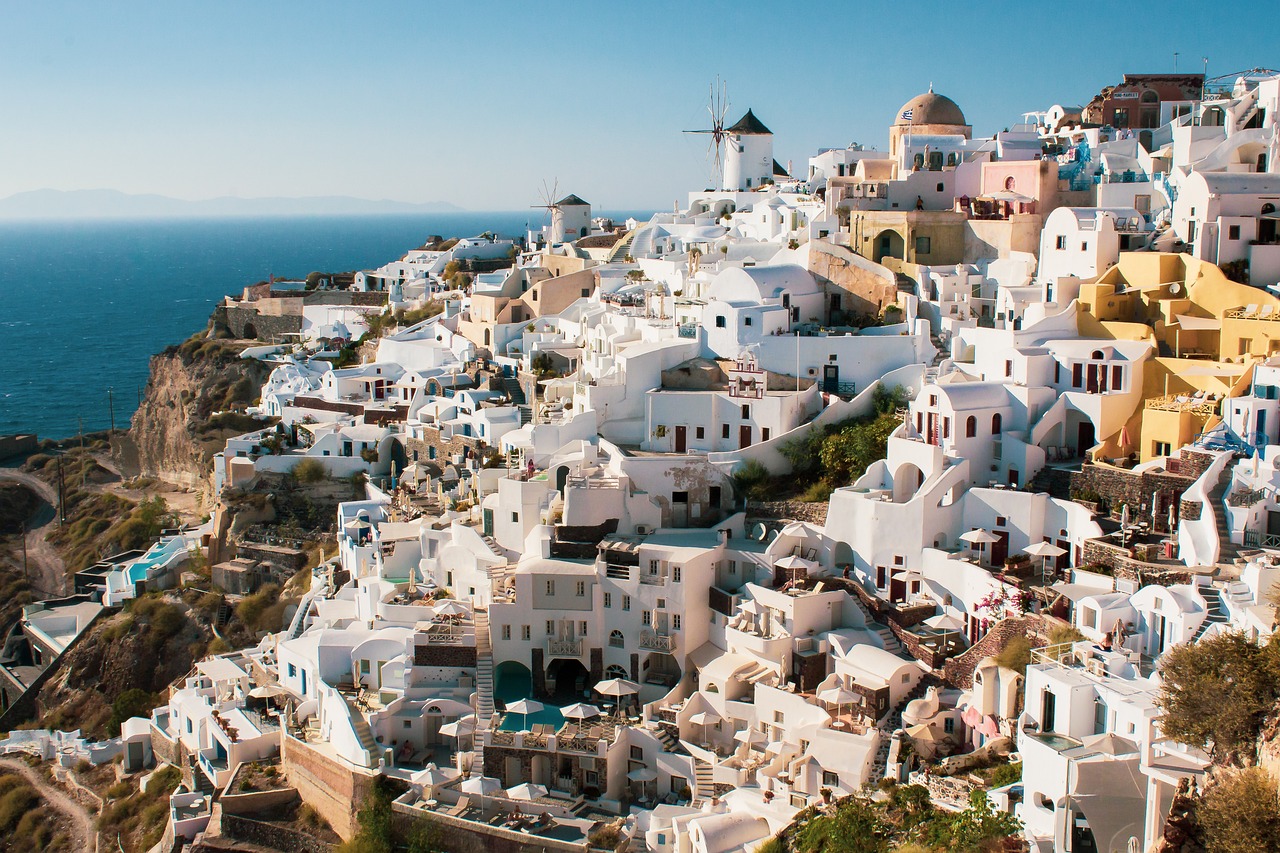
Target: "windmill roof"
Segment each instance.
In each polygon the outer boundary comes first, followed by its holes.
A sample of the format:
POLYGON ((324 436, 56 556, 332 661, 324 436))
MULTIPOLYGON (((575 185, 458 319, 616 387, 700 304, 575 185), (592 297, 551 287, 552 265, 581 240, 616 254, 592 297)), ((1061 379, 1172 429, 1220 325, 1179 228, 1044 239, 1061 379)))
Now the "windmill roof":
POLYGON ((776 176, 790 177, 790 176, 786 169, 775 159, 773 161, 773 174, 776 176))
POLYGON ((590 203, 584 200, 575 194, 570 194, 556 202, 557 205, 562 206, 590 206, 590 203))
POLYGON ((738 122, 728 129, 729 133, 741 135, 772 135, 772 133, 753 113, 749 108, 746 113, 738 122))

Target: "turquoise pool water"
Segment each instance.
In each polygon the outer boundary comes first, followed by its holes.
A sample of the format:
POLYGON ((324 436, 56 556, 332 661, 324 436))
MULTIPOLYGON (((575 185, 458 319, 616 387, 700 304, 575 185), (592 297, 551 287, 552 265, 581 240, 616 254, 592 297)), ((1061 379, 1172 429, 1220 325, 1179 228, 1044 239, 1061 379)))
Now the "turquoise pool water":
MULTIPOLYGON (((495 698, 500 706, 505 706, 520 699, 532 698, 532 680, 528 670, 522 667, 505 667, 500 665, 496 674, 494 689, 495 698)), ((510 731, 528 730, 534 724, 550 724, 558 727, 565 721, 558 706, 547 705, 539 712, 526 715, 514 714, 505 714, 499 730, 510 731)))

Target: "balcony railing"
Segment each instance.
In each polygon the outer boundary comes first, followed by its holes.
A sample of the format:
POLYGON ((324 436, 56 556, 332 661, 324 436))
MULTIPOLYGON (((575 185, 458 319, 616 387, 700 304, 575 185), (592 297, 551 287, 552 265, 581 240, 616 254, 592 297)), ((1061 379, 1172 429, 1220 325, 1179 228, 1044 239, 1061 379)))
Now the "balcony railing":
POLYGON ((1280 534, 1264 533, 1256 531, 1250 531, 1246 530, 1244 533, 1244 544, 1248 547, 1280 548, 1280 534))
POLYGON ((651 631, 643 631, 640 636, 638 644, 640 648, 650 650, 662 652, 669 652, 673 650, 675 645, 675 636, 657 634, 651 631))
POLYGON ((639 579, 642 584, 648 585, 663 586, 666 582, 666 576, 658 573, 642 572, 639 579))
POLYGON ((582 641, 577 639, 549 639, 547 642, 547 654, 551 656, 580 656, 582 651, 582 641))

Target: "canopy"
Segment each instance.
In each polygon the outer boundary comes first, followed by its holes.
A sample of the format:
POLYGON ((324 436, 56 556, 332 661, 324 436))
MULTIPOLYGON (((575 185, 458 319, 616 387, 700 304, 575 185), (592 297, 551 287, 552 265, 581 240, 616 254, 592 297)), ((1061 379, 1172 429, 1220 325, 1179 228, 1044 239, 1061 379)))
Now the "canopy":
POLYGON ((978 196, 981 199, 988 199, 996 201, 1001 201, 1027 203, 1034 201, 1032 197, 1008 190, 998 190, 990 193, 985 193, 978 196))
POLYGON ((575 703, 561 708, 561 712, 562 716, 568 719, 585 719, 600 716, 602 712, 597 706, 585 703, 575 703))
POLYGON ((484 796, 493 794, 503 789, 499 779, 491 777, 479 776, 472 776, 462 782, 460 788, 464 793, 484 796))
POLYGON ((971 544, 989 544, 999 541, 999 538, 990 532, 982 528, 977 528, 960 535, 961 540, 971 544))
POLYGON ((634 682, 618 678, 598 682, 593 689, 600 695, 618 697, 626 695, 633 695, 639 693, 639 685, 634 682))
POLYGON ((1037 557, 1057 557, 1065 554, 1067 550, 1048 542, 1042 541, 1033 544, 1023 549, 1024 552, 1037 557))
POLYGON ((1141 752, 1140 748, 1137 743, 1114 733, 1109 732, 1088 737, 1082 739, 1082 749, 1087 750, 1091 753, 1115 756, 1133 755, 1141 752))
POLYGON ((1176 316, 1177 325, 1182 329, 1187 331, 1216 330, 1221 330, 1221 320, 1218 318, 1209 318, 1178 314, 1176 316))
POLYGON ((506 790, 506 793, 509 798, 516 800, 532 801, 538 799, 547 795, 548 789, 544 786, 536 783, 525 782, 506 790))
POLYGON ((289 691, 277 685, 265 685, 256 687, 249 691, 249 696, 253 698, 263 699, 276 697, 282 695, 288 695, 289 691))

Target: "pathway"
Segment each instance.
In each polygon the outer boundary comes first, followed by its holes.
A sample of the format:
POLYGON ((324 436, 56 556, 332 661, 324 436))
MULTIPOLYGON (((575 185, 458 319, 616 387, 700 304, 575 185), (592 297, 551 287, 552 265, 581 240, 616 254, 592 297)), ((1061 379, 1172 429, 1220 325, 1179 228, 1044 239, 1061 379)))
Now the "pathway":
POLYGON ((46 535, 53 530, 56 523, 57 492, 52 485, 33 475, 13 467, 0 467, 0 479, 20 483, 33 491, 40 497, 42 502, 28 522, 29 527, 26 537, 27 558, 29 566, 35 569, 31 582, 36 592, 45 597, 55 597, 65 594, 67 580, 64 562, 56 550, 46 539, 46 535))
POLYGON ((84 806, 60 789, 50 784, 44 777, 22 761, 10 759, 0 759, 0 767, 20 774, 38 791, 43 799, 53 808, 61 812, 71 819, 74 829, 81 842, 82 847, 94 853, 98 850, 98 840, 93 817, 84 806))

